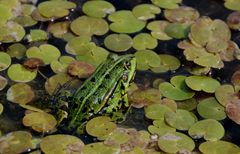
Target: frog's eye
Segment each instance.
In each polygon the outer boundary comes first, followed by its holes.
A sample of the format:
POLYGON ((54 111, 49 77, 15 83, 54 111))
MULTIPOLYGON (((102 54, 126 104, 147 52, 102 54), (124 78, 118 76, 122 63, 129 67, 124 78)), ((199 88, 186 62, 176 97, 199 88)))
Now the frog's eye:
POLYGON ((128 76, 129 75, 125 74, 122 76, 122 80, 125 82, 129 81, 128 80, 128 76))
POLYGON ((131 64, 128 60, 127 62, 126 60, 125 65, 129 70, 131 66, 131 64))

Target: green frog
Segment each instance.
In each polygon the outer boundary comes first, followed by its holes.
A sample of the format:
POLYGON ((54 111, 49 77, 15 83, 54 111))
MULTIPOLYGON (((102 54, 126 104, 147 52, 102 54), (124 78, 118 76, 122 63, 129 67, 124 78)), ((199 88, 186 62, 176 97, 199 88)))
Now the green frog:
POLYGON ((119 56, 115 54, 110 54, 106 60, 98 66, 93 74, 75 91, 69 94, 68 98, 67 121, 64 125, 64 129, 75 131, 78 133, 81 133, 87 120, 88 120, 95 115, 104 113, 108 114, 112 114, 120 110, 124 104, 127 108, 128 104, 127 90, 129 86, 135 75, 136 63, 136 59, 131 54, 119 56))

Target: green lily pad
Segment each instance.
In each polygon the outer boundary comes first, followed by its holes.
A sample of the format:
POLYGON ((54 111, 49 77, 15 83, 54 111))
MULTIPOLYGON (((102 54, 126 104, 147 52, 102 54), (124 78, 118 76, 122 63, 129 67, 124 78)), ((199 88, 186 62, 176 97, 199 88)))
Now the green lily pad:
POLYGON ((13 102, 13 103, 22 104, 26 104, 30 102, 34 99, 35 95, 35 94, 32 88, 28 84, 22 83, 17 83, 13 85, 8 89, 7 94, 7 100, 13 102))
POLYGON ((132 134, 128 134, 128 133, 127 129, 122 128, 118 128, 116 129, 111 133, 106 136, 103 137, 105 137, 104 142, 105 145, 107 145, 111 143, 113 143, 115 145, 119 145, 124 144, 128 142, 130 140, 131 136, 130 135, 132 134))
POLYGON ((186 76, 175 76, 171 78, 170 83, 168 82, 164 82, 159 85, 159 89, 162 95, 165 97, 175 100, 186 100, 191 98, 196 94, 193 92, 189 90, 191 89, 188 89, 185 83, 186 76))
POLYGON ((113 32, 122 33, 133 33, 137 32, 141 30, 145 27, 145 22, 137 19, 133 14, 131 11, 123 10, 115 12, 108 16, 108 19, 114 23, 112 23, 110 24, 110 28, 113 32))
POLYGON ((37 70, 30 70, 26 69, 23 65, 19 64, 12 64, 9 68, 7 72, 9 78, 14 81, 17 82, 28 82, 34 80, 37 75, 37 70))
POLYGON ((97 47, 96 46, 94 42, 91 42, 91 37, 89 36, 83 36, 85 35, 77 37, 76 37, 70 40, 65 47, 67 53, 74 55, 83 55, 87 54, 87 53, 92 51, 92 50, 97 47))
POLYGON ((31 30, 30 33, 31 34, 27 36, 29 42, 33 42, 47 40, 48 39, 48 35, 45 31, 38 29, 34 29, 36 30, 31 30))
POLYGON ((11 64, 11 57, 9 56, 10 55, 4 52, 0 52, 0 71, 2 71, 8 68, 11 64))
POLYGON ((23 131, 14 131, 0 137, 1 142, 0 145, 0 153, 9 154, 13 154, 27 152, 27 150, 32 148, 32 144, 31 142, 32 136, 29 132, 23 131))
POLYGON ((25 35, 25 31, 23 27, 17 23, 12 21, 8 21, 5 25, 0 27, 0 41, 4 43, 18 42, 22 40, 25 35))
POLYGON ((195 147, 195 143, 194 142, 191 138, 184 134, 177 132, 170 132, 172 133, 168 133, 160 137, 158 141, 158 145, 161 150, 168 153, 176 153, 182 151, 187 151, 191 152, 195 147))
POLYGON ((137 69, 140 70, 146 70, 150 68, 151 67, 156 67, 160 66, 161 59, 160 58, 158 55, 158 54, 151 50, 142 50, 138 51, 134 54, 137 60, 137 69))
POLYGON ((240 102, 239 98, 233 98, 226 106, 226 110, 225 108, 228 117, 237 124, 240 125, 240 102))
POLYGON ((157 135, 162 136, 168 133, 175 132, 176 132, 176 129, 168 125, 164 120, 164 118, 156 120, 153 121, 153 125, 149 125, 148 127, 148 131, 152 134, 159 134, 157 135))
POLYGON ((175 128, 179 130, 185 131, 189 129, 197 120, 197 117, 192 113, 186 110, 178 109, 177 108, 176 112, 167 112, 164 117, 166 122, 166 123, 175 128))
POLYGON ((164 10, 164 15, 167 20, 173 23, 189 23, 193 22, 197 19, 198 19, 200 15, 199 16, 199 12, 195 9, 191 7, 185 6, 180 6, 180 7, 173 9, 168 9, 164 10))
POLYGON ((131 37, 129 35, 125 34, 111 34, 107 36, 104 40, 104 44, 106 47, 107 48, 113 51, 118 52, 126 51, 132 47, 133 41, 131 37))
POLYGON ((79 153, 81 152, 83 147, 84 147, 84 143, 77 137, 70 135, 61 134, 58 134, 54 135, 50 135, 43 138, 40 144, 40 146, 41 150, 45 153, 50 153, 48 154, 54 153, 61 154, 72 153, 79 153))
POLYGON ((30 113, 29 113, 24 116, 22 121, 24 126, 31 127, 32 127, 32 129, 38 132, 48 132, 54 129, 57 123, 57 122, 53 115, 43 112, 32 112, 30 113))
POLYGON ((85 62, 79 61, 75 61, 71 63, 70 63, 67 68, 68 75, 69 73, 72 76, 77 76, 79 78, 87 78, 95 71, 95 67, 91 64, 85 62))
POLYGON ((92 143, 85 146, 83 148, 81 152, 83 154, 110 154, 119 153, 120 151, 120 147, 115 147, 107 146, 104 144, 100 142, 98 143, 92 143))
POLYGON ((137 5, 133 8, 132 12, 135 17, 137 17, 137 19, 142 20, 147 20, 155 18, 156 15, 154 14, 159 14, 161 13, 161 9, 158 7, 151 4, 139 4, 141 5, 137 5))
POLYGON ((52 35, 53 33, 53 36, 58 38, 62 38, 64 35, 65 34, 69 31, 70 22, 68 21, 62 21, 64 22, 59 22, 53 23, 48 25, 48 27, 47 31, 51 33, 52 35))
POLYGON ((80 16, 71 23, 70 27, 72 31, 76 34, 80 36, 84 35, 86 36, 99 35, 103 35, 107 33, 109 29, 108 24, 105 20, 100 18, 96 18, 85 16, 80 16))
POLYGON ((25 15, 23 16, 19 16, 13 19, 13 21, 19 24, 24 27, 27 27, 36 25, 38 23, 35 19, 31 18, 33 17, 29 15, 25 15))
POLYGON ((150 30, 151 30, 151 35, 154 36, 152 37, 157 39, 160 40, 171 40, 172 38, 165 33, 165 29, 169 23, 168 21, 160 20, 155 20, 157 21, 153 21, 149 23, 148 22, 147 29, 150 30))
POLYGON ((204 76, 190 76, 185 79, 185 81, 188 87, 196 91, 201 91, 201 90, 208 93, 214 93, 217 87, 221 86, 220 85, 219 81, 210 77, 204 76))
POLYGON ((240 0, 225 0, 224 6, 228 9, 238 11, 240 11, 240 0))
POLYGON ((168 24, 165 28, 165 30, 164 30, 167 35, 173 38, 180 39, 187 38, 190 31, 190 26, 189 24, 175 23, 172 23, 168 24))
POLYGON ((190 98, 192 99, 188 99, 183 101, 179 101, 175 102, 177 103, 177 108, 180 109, 187 110, 188 111, 192 111, 196 109, 197 107, 198 102, 197 101, 195 98, 190 98))
POLYGON ((26 56, 29 58, 38 58, 42 60, 45 64, 49 64, 53 61, 58 59, 61 55, 60 51, 59 50, 59 49, 52 45, 48 44, 44 44, 42 45, 38 46, 40 47, 34 47, 36 46, 29 48, 26 52, 26 56))
POLYGON ((8 80, 4 77, 0 75, 0 91, 4 89, 7 85, 8 84, 8 80))
POLYGON ((99 116, 99 117, 94 118, 89 121, 86 125, 86 130, 89 135, 96 137, 101 137, 109 134, 115 130, 117 126, 116 125, 115 123, 111 122, 111 118, 103 116, 99 116))
POLYGON ((219 104, 215 98, 214 97, 210 97, 205 99, 201 101, 200 101, 197 107, 197 110, 200 116, 204 118, 209 119, 222 120, 226 118, 225 108, 219 104))
POLYGON ((202 153, 207 154, 231 154, 229 153, 234 154, 234 153, 236 154, 240 152, 240 148, 236 145, 232 143, 225 141, 221 141, 222 140, 218 141, 214 141, 214 142, 209 141, 202 143, 199 147, 199 149, 202 153))
POLYGON ((229 84, 224 84, 226 85, 222 85, 217 88, 215 92, 215 96, 217 100, 221 105, 226 106, 228 104, 235 93, 234 87, 233 86, 229 84))
POLYGON ((15 58, 19 59, 23 58, 25 54, 27 49, 26 48, 23 44, 19 43, 15 43, 13 44, 7 48, 7 52, 12 58, 16 57, 15 58))
POLYGON ((205 119, 207 120, 203 120, 199 121, 192 126, 189 130, 188 132, 190 136, 194 139, 199 139, 203 137, 205 140, 210 141, 215 141, 219 140, 223 137, 225 132, 224 128, 221 123, 216 120, 212 119, 205 119))
POLYGON ((157 40, 150 35, 151 34, 145 33, 141 33, 137 35, 133 38, 133 48, 137 50, 141 50, 152 49, 156 48, 158 44, 157 40))
POLYGON ((94 17, 104 17, 108 14, 110 14, 114 12, 115 12, 115 7, 110 3, 106 1, 102 1, 95 0, 91 1, 88 1, 83 4, 82 8, 83 12, 89 16, 94 17))
POLYGON ((169 112, 173 112, 170 108, 165 105, 159 104, 161 103, 158 103, 154 104, 144 107, 145 115, 147 118, 156 120, 161 119, 163 119, 165 114, 165 113, 169 112))
POLYGON ((70 63, 76 60, 72 57, 70 56, 62 56, 57 60, 55 60, 51 62, 50 66, 54 73, 65 73, 67 72, 67 68, 70 63))
POLYGON ((0 26, 4 25, 7 21, 13 17, 13 14, 11 8, 3 4, 0 4, 0 26))
POLYGON ((151 2, 155 5, 159 6, 159 7, 167 9, 171 9, 178 8, 178 4, 182 2, 182 0, 151 0, 151 2))
POLYGON ((172 109, 172 111, 176 111, 177 109, 177 105, 175 101, 171 99, 165 98, 164 97, 161 101, 161 104, 165 105, 172 109))
POLYGON ((76 4, 72 2, 66 1, 47 1, 40 3, 38 6, 38 10, 41 15, 48 18, 60 18, 68 15, 69 14, 69 10, 67 9, 72 9, 76 7, 76 4))

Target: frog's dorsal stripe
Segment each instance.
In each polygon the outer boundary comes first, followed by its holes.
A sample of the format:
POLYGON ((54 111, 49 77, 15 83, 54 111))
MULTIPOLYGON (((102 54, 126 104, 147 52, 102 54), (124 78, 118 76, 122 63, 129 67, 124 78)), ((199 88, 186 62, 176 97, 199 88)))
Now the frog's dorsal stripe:
MULTIPOLYGON (((84 117, 82 112, 84 108, 84 107, 91 97, 98 89, 101 85, 105 86, 105 83, 104 85, 102 84, 107 75, 115 75, 115 79, 110 76, 114 82, 113 83, 118 81, 119 78, 119 74, 121 77, 123 70, 124 72, 124 67, 116 67, 117 65, 126 60, 132 57, 132 55, 128 55, 120 56, 110 55, 106 61, 99 66, 91 77, 88 78, 84 83, 73 95, 73 104, 70 110, 71 112, 69 115, 69 120, 68 128, 76 128, 79 124, 80 126, 82 121, 81 121, 84 117), (114 68, 114 72, 118 74, 110 73, 114 68)), ((109 86, 113 85, 109 84, 109 86)))

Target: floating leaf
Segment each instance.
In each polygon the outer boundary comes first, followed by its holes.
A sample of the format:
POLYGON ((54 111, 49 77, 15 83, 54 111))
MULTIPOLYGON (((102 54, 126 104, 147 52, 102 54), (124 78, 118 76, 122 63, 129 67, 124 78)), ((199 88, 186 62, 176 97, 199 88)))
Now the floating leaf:
POLYGON ((106 1, 99 1, 95 0, 93 1, 88 1, 83 4, 82 8, 83 12, 89 16, 94 17, 104 17, 107 15, 105 14, 110 14, 114 12, 115 12, 115 7, 110 3, 106 1))
POLYGON ((165 114, 165 113, 169 112, 173 112, 170 108, 165 105, 159 104, 161 103, 155 103, 157 104, 148 105, 150 106, 145 106, 144 111, 145 111, 145 115, 147 118, 156 120, 157 119, 163 119, 165 114))
POLYGON ((209 119, 222 120, 226 118, 226 115, 224 107, 220 105, 214 97, 210 97, 205 99, 201 101, 200 101, 197 107, 197 110, 200 116, 204 118, 209 119))
POLYGON ((240 0, 225 0, 224 6, 229 9, 232 10, 240 11, 240 0))
POLYGON ((86 78, 90 76, 95 70, 94 66, 88 63, 79 61, 75 61, 73 62, 72 62, 68 65, 67 70, 68 74, 70 74, 72 76, 77 76, 79 78, 86 78))
POLYGON ((27 152, 30 148, 31 150, 32 144, 31 142, 32 136, 29 132, 23 131, 14 131, 0 137, 1 142, 0 143, 0 153, 9 154, 13 154, 27 152))
POLYGON ((150 50, 140 50, 142 51, 138 51, 134 54, 137 60, 137 69, 142 70, 146 70, 150 67, 158 67, 160 64, 161 60, 160 58, 154 51, 150 50))
POLYGON ((61 38, 65 35, 63 34, 67 34, 69 26, 70 26, 70 22, 68 21, 62 21, 64 22, 59 22, 53 23, 48 25, 48 27, 47 31, 53 34, 54 37, 61 38))
POLYGON ((0 26, 4 25, 7 21, 13 17, 13 14, 11 8, 5 5, 1 4, 0 5, 0 26))
POLYGON ((208 141, 203 143, 199 146, 199 149, 202 153, 207 154, 231 154, 229 153, 234 154, 234 153, 236 154, 240 152, 240 148, 236 145, 232 143, 225 141, 218 141, 210 142, 212 141, 208 141))
POLYGON ((172 23, 168 24, 165 28, 165 30, 164 30, 167 35, 173 38, 180 39, 187 38, 190 30, 190 26, 187 24, 175 23, 172 23))
POLYGON ((9 56, 10 55, 4 52, 1 52, 0 50, 0 71, 2 71, 8 68, 11 64, 11 57, 9 56))
POLYGON ((28 84, 22 83, 17 83, 13 85, 8 89, 7 94, 7 100, 10 101, 14 103, 21 104, 26 104, 32 101, 35 96, 35 94, 32 88, 28 84))
POLYGON ((60 60, 56 60, 52 61, 50 65, 52 70, 56 73, 63 73, 67 72, 67 68, 70 63, 76 60, 72 57, 70 56, 62 56, 58 59, 60 60))
POLYGON ((133 38, 133 48, 137 50, 141 50, 152 49, 156 48, 158 44, 157 40, 150 35, 151 34, 145 33, 141 33, 137 35, 133 38))
MULTIPOLYGON (((236 12, 232 12, 232 13, 228 15, 227 19, 227 23, 230 28, 235 30, 239 30, 240 28, 240 21, 238 20, 240 16, 240 12, 238 11, 234 11, 236 12)), ((240 5, 240 0, 239 3, 240 5)))
POLYGON ((43 112, 33 112, 26 114, 23 119, 23 124, 28 127, 32 127, 32 129, 38 132, 48 132, 54 129, 57 123, 56 119, 50 114, 43 112))
POLYGON ((104 144, 100 142, 98 143, 92 143, 85 146, 83 148, 81 152, 83 154, 110 154, 119 153, 120 151, 120 147, 112 147, 104 145, 104 144))
POLYGON ((37 71, 35 70, 30 70, 26 69, 23 65, 19 64, 12 64, 9 68, 7 73, 9 78, 14 81, 17 82, 28 82, 34 80, 37 75, 37 71))
POLYGON ((203 137, 205 140, 210 141, 215 141, 219 140, 224 136, 224 132, 225 132, 224 128, 221 123, 216 120, 212 119, 205 119, 207 120, 203 120, 199 121, 192 126, 189 130, 188 132, 190 136, 194 139, 199 139, 203 137))
POLYGON ((19 24, 24 27, 26 27, 33 26, 37 24, 37 21, 33 19, 30 15, 25 15, 23 16, 19 16, 15 18, 14 19, 13 21, 19 24))
POLYGON ((45 153, 55 153, 59 154, 74 153, 79 153, 81 152, 83 147, 84 147, 84 143, 78 138, 74 136, 70 135, 59 134, 55 135, 50 135, 43 138, 40 144, 40 146, 41 150, 45 153))
POLYGON ((34 29, 36 30, 32 30, 30 31, 30 35, 28 35, 28 38, 27 36, 29 42, 34 42, 38 41, 47 40, 48 38, 48 36, 46 32, 42 30, 38 29, 34 29))
POLYGON ((240 89, 240 70, 238 70, 234 72, 231 78, 231 81, 234 86, 236 92, 237 91, 240 89))
POLYGON ((37 69, 41 66, 44 66, 44 62, 40 59, 36 58, 30 58, 26 60, 25 60, 23 64, 24 67, 30 69, 37 69))
POLYGON ((231 120, 240 125, 240 100, 238 99, 234 99, 230 101, 231 102, 227 104, 226 107, 226 111, 227 115, 231 120))
POLYGON ((170 132, 172 133, 168 133, 160 137, 158 141, 158 145, 161 150, 168 153, 176 153, 182 151, 187 151, 191 152, 195 147, 194 141, 186 135, 178 132, 170 132))
POLYGON ((176 112, 167 112, 164 117, 166 122, 171 126, 179 130, 187 130, 197 121, 197 117, 192 113, 188 111, 180 109, 177 109, 176 112))
POLYGON ((131 11, 123 10, 115 12, 108 16, 108 19, 114 23, 112 23, 110 24, 110 28, 113 32, 122 33, 133 33, 137 32, 141 30, 145 27, 145 22, 137 19, 133 14, 131 11))
POLYGON ((89 121, 86 126, 86 130, 89 135, 96 137, 101 137, 109 134, 115 130, 116 128, 116 124, 110 121, 112 120, 108 117, 103 116, 99 116, 99 117, 94 118, 89 121))
POLYGON ((202 89, 202 91, 210 93, 214 93, 217 87, 221 86, 220 85, 219 81, 210 77, 204 76, 190 76, 185 79, 185 81, 187 85, 187 86, 196 91, 201 91, 202 89))
POLYGON ((8 80, 4 77, 0 75, 0 91, 4 89, 7 85, 8 84, 8 80))
POLYGON ((111 34, 107 36, 104 40, 104 44, 106 47, 107 48, 113 51, 118 52, 126 51, 132 47, 133 41, 131 37, 129 35, 125 34, 111 34))
POLYGON ((185 82, 186 77, 184 76, 173 76, 170 81, 172 83, 166 82, 164 82, 159 85, 159 89, 162 95, 165 97, 175 100, 184 100, 192 98, 195 94, 195 93, 189 90, 186 85, 185 82))
POLYGON ((153 125, 149 125, 148 127, 148 131, 152 134, 159 134, 157 135, 162 136, 168 133, 175 132, 176 132, 176 129, 172 127, 167 124, 166 123, 164 120, 164 118, 156 120, 153 121, 153 125))
POLYGON ((107 139, 104 139, 104 144, 109 145, 111 142, 114 145, 119 145, 124 144, 128 142, 130 140, 131 136, 129 135, 132 135, 127 132, 130 132, 126 130, 128 129, 120 128, 115 129, 112 133, 111 133, 106 136, 103 136, 107 139))
POLYGON ((178 7, 178 4, 182 2, 182 0, 151 0, 151 1, 153 4, 158 6, 162 8, 169 9, 173 9, 178 7))
POLYGON ((133 9, 132 11, 133 15, 139 19, 140 20, 147 20, 155 18, 155 14, 160 14, 161 10, 160 8, 151 4, 139 4, 141 5, 136 5, 133 9))
POLYGON ((188 99, 183 101, 178 101, 177 104, 177 108, 179 109, 183 109, 189 111, 191 111, 197 108, 197 105, 198 103, 195 98, 190 98, 192 99, 188 99))
POLYGON ((27 49, 26 48, 23 44, 18 43, 14 43, 16 44, 13 44, 7 48, 7 52, 12 58, 17 57, 15 58, 19 59, 23 58, 25 54, 27 49))
POLYGON ((95 18, 86 16, 80 16, 71 23, 70 27, 72 31, 76 34, 80 36, 84 35, 86 36, 99 35, 103 35, 107 33, 109 29, 108 27, 108 23, 103 19, 99 18, 95 18), (99 26, 96 26, 97 25, 99 26))
POLYGON ((165 29, 169 23, 169 22, 162 20, 155 20, 157 21, 153 21, 149 23, 148 22, 147 29, 150 30, 151 30, 151 35, 155 38, 161 40, 168 40, 173 39, 165 33, 165 29))
POLYGON ((44 44, 38 47, 33 47, 29 48, 26 52, 27 57, 30 58, 38 58, 42 60, 45 64, 49 64, 53 61, 58 59, 59 58, 61 54, 59 50, 55 46, 47 44, 44 44))
MULTIPOLYGON (((4 110, 4 106, 2 105, 2 103, 0 103, 0 116, 3 113, 3 110, 4 110)), ((0 145, 2 145, 0 144, 0 145)), ((1 136, 1 135, 0 135, 1 136)), ((0 147, 1 147, 1 146, 0 147)))
POLYGON ((45 17, 50 18, 58 18, 63 17, 69 14, 69 10, 67 9, 72 9, 76 7, 76 4, 72 2, 66 1, 46 1, 44 2, 43 2, 38 5, 38 9, 39 13, 45 17))
POLYGON ((229 84, 224 84, 226 85, 222 85, 217 88, 215 92, 215 96, 217 100, 221 105, 226 106, 230 101, 234 94, 235 93, 234 88, 233 86, 229 84))
POLYGON ((171 99, 165 98, 161 100, 161 104, 165 105, 172 109, 174 111, 178 110, 177 109, 177 105, 175 101, 171 99))

